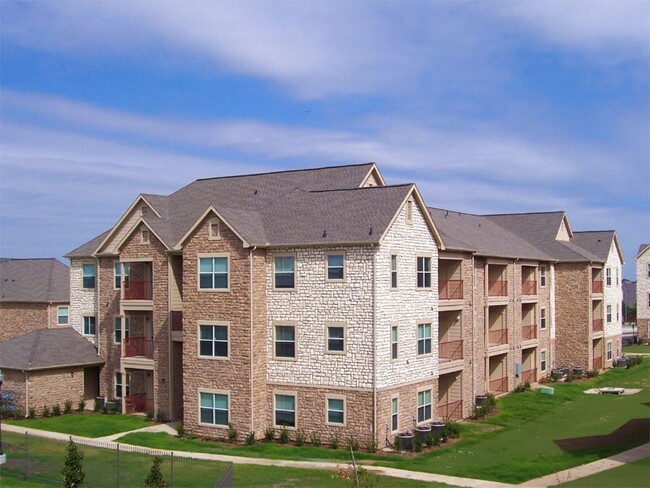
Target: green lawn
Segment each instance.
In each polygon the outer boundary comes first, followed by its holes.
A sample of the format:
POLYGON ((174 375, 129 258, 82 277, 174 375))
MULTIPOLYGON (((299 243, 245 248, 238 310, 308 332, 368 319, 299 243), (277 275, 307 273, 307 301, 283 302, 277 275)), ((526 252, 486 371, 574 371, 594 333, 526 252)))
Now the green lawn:
POLYGON ((650 354, 650 346, 638 344, 627 346, 626 346, 622 348, 623 353, 643 353, 650 354))
POLYGON ((600 488, 608 488, 616 486, 630 488, 647 488, 649 483, 650 475, 650 457, 639 461, 620 466, 606 471, 556 486, 569 487, 600 488))
POLYGON ((18 426, 74 435, 95 438, 146 427, 151 424, 141 417, 126 415, 114 415, 82 413, 82 414, 76 413, 54 417, 34 419, 8 420, 2 421, 6 423, 18 426))

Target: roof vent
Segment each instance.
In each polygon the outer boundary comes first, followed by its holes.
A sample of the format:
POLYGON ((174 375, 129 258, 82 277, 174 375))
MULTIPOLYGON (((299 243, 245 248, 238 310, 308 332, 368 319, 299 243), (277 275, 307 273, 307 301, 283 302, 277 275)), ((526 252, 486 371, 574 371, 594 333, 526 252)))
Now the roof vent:
POLYGON ((258 189, 255 189, 254 192, 255 195, 258 194, 258 189))
POLYGON ((373 235, 373 229, 371 226, 369 230, 369 235, 373 235))
POLYGON ((322 236, 324 238, 328 237, 327 236, 327 234, 326 230, 324 230, 322 236))

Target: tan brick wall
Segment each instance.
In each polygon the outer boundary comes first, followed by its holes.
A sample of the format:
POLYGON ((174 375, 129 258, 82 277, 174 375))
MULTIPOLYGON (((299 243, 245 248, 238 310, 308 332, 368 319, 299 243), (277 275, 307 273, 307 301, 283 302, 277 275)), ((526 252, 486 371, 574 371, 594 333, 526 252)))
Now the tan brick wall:
POLYGON ((16 406, 22 410, 23 414, 27 414, 25 407, 25 398, 26 382, 25 373, 17 370, 3 369, 4 379, 2 387, 4 389, 16 391, 16 406))
POLYGON ((584 263, 557 263, 556 268, 556 328, 555 365, 559 367, 568 367, 573 366, 591 369, 591 346, 589 338, 591 306, 589 290, 591 284, 588 266, 584 263))
POLYGON ((0 342, 12 339, 41 329, 45 329, 51 327, 59 327, 57 324, 57 309, 58 305, 70 305, 66 303, 54 303, 48 306, 48 303, 26 302, 0 302, 0 342))
POLYGON ((649 337, 648 330, 650 326, 650 319, 637 319, 637 325, 638 337, 641 338, 647 338, 649 337))
POLYGON ((28 402, 29 408, 35 408, 37 416, 41 416, 44 406, 51 408, 55 405, 59 405, 63 411, 65 401, 70 400, 74 408, 84 393, 84 373, 83 368, 75 367, 77 368, 63 368, 39 371, 29 373, 28 390, 28 402))

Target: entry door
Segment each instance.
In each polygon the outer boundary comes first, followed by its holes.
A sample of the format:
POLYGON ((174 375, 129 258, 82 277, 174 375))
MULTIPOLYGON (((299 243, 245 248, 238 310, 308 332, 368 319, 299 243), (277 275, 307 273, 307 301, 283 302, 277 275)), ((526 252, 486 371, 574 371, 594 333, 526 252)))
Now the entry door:
POLYGON ((85 400, 94 399, 99 395, 99 367, 90 367, 88 368, 84 368, 84 390, 83 397, 85 400))

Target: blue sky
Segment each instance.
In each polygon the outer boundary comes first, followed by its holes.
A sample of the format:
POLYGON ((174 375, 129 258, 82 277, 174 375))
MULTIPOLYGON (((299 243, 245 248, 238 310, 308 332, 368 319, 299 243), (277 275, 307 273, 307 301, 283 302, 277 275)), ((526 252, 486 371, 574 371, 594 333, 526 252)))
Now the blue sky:
POLYGON ((350 2, 181 2, 5 1, 0 2, 0 154, 0 254, 4 257, 61 256, 112 225, 140 192, 169 194, 195 178, 375 161, 389 183, 416 182, 429 205, 474 213, 566 210, 574 230, 617 229, 627 263, 623 275, 633 279, 635 249, 650 240, 650 1, 350 2))

